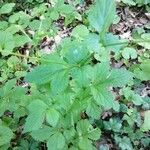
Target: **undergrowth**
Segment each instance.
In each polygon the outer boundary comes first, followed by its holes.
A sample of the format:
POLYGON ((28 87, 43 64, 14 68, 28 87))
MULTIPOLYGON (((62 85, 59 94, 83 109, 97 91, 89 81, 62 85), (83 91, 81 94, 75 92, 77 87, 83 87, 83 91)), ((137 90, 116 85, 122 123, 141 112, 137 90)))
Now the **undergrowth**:
MULTIPOLYGON (((96 0, 89 8, 85 8, 85 2, 80 0, 65 2, 63 0, 43 1, 34 1, 29 0, 25 2, 15 1, 2 2, 0 5, 0 65, 1 67, 0 76, 0 150, 23 150, 27 149, 32 150, 44 149, 53 150, 93 150, 97 149, 102 150, 116 149, 127 150, 145 150, 150 148, 150 140, 149 136, 150 124, 150 100, 149 95, 142 96, 141 87, 149 86, 150 74, 150 62, 149 58, 150 42, 150 35, 149 28, 139 29, 135 29, 131 39, 120 39, 119 35, 115 35, 109 32, 110 25, 117 21, 116 4, 114 0, 96 0), (55 46, 54 50, 49 49, 50 54, 45 54, 41 47, 43 40, 52 40, 55 44, 55 36, 59 33, 60 29, 58 22, 63 19, 63 24, 66 28, 71 27, 69 35, 61 40, 59 44, 55 46), (118 67, 114 64, 119 62, 123 60, 122 66, 118 67), (79 6, 84 9, 84 13, 76 9, 79 6), (139 54, 139 49, 144 50, 139 54)), ((136 4, 149 7, 149 1, 140 2, 134 1, 131 5, 136 4)))

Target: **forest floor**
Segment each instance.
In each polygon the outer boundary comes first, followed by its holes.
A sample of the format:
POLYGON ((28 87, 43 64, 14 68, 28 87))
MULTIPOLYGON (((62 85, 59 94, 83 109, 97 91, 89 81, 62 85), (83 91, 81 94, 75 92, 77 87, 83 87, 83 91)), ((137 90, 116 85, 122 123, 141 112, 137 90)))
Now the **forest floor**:
MULTIPOLYGON (((0 101, 0 129, 3 128, 3 123, 7 128, 8 132, 6 135, 0 131, 0 150, 21 150, 28 149, 32 150, 47 149, 45 142, 40 142, 32 137, 30 134, 24 134, 23 131, 24 125, 28 117, 29 102, 36 98, 40 98, 45 102, 42 98, 47 98, 48 92, 50 86, 46 84, 45 87, 41 84, 40 90, 33 84, 25 80, 27 74, 44 62, 47 65, 44 61, 45 57, 47 58, 53 53, 58 51, 64 58, 66 51, 60 52, 61 47, 65 48, 73 45, 66 43, 73 37, 77 43, 83 41, 82 36, 87 33, 98 34, 90 25, 87 18, 88 11, 93 5, 93 0, 74 0, 76 1, 67 0, 59 5, 63 7, 56 6, 53 7, 53 3, 56 0, 49 2, 20 2, 14 0, 10 7, 2 9, 3 4, 8 3, 0 0, 0 65, 1 69, 0 74, 0 100, 2 97, 2 104, 0 101), (85 32, 79 29, 73 34, 75 28, 80 25, 84 25, 85 32), (11 99, 15 101, 8 101, 11 99), (58 7, 60 10, 57 12, 58 7), (33 92, 38 91, 36 94, 33 92), (1 140, 1 134, 2 136, 2 143, 1 140), (50 7, 52 10, 48 10, 50 7)), ((123 41, 124 47, 113 45, 110 51, 109 56, 105 53, 99 53, 95 52, 90 59, 92 66, 99 64, 104 57, 109 57, 111 67, 117 69, 126 69, 134 74, 134 81, 123 87, 109 87, 109 92, 113 93, 115 100, 120 108, 119 112, 112 109, 101 112, 98 120, 88 115, 86 111, 80 112, 81 120, 89 120, 92 124, 94 128, 99 127, 101 131, 101 138, 94 143, 98 150, 150 150, 150 119, 145 118, 146 114, 150 114, 150 42, 145 42, 150 40, 150 2, 147 0, 140 1, 136 0, 116 0, 116 14, 108 32, 109 38, 107 42, 112 41, 123 41), (143 124, 146 124, 145 131, 142 130, 143 124), (137 40, 145 40, 143 43, 137 40), (113 49, 119 49, 119 51, 113 51, 113 49)), ((74 84, 71 77, 69 86, 74 84)), ((78 87, 73 93, 78 92, 78 87)), ((99 44, 100 48, 105 48, 99 44)), ((67 147, 72 147, 72 143, 67 147)), ((91 43, 96 41, 94 38, 91 43)), ((97 43, 94 43, 90 48, 97 43)), ((40 82, 42 80, 36 79, 40 82)), ((71 150, 78 150, 72 148, 71 150)), ((43 123, 46 127, 44 120, 43 123)))

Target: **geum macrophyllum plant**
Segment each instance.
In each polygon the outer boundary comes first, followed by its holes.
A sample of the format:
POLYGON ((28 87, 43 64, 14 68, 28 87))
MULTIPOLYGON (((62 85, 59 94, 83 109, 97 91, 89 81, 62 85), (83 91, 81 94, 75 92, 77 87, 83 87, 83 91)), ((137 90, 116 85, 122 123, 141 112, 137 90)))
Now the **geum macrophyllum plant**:
POLYGON ((117 45, 113 44, 121 41, 118 37, 107 32, 115 16, 115 2, 112 0, 96 0, 95 5, 88 11, 88 18, 89 24, 88 28, 84 25, 79 25, 73 29, 71 37, 66 38, 54 53, 41 57, 41 64, 28 73, 25 79, 27 81, 31 84, 31 95, 28 107, 28 116, 24 128, 24 133, 29 133, 36 141, 46 142, 49 150, 80 150, 92 150, 96 149, 95 144, 92 142, 99 139, 102 131, 95 125, 94 120, 100 119, 101 112, 111 109, 118 112, 120 108, 118 101, 116 101, 111 89, 118 87, 122 87, 128 84, 133 78, 133 74, 125 69, 117 69, 111 67, 109 57, 110 50, 116 51, 120 50, 123 45, 117 45), (99 54, 99 58, 95 57, 99 54))

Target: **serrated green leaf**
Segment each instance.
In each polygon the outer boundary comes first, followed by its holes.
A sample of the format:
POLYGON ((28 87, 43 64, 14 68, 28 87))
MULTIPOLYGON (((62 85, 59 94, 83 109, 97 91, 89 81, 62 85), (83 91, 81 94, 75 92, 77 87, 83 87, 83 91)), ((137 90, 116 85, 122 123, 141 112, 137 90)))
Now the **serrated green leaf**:
POLYGON ((60 116, 59 112, 56 110, 52 108, 49 108, 46 113, 46 120, 51 126, 55 127, 57 124, 59 120, 60 116))
POLYGON ((131 82, 133 78, 133 74, 125 69, 113 69, 111 72, 111 73, 106 82, 108 82, 108 84, 113 86, 114 87, 120 87, 124 86, 130 82, 130 80, 131 82))
POLYGON ((101 132, 100 129, 96 128, 94 129, 88 133, 88 138, 92 140, 96 140, 95 141, 99 139, 100 139, 101 132))
POLYGON ((133 150, 133 147, 131 141, 128 137, 125 136, 122 138, 115 136, 115 139, 117 143, 122 150, 133 150))
POLYGON ((2 31, 0 31, 0 50, 4 55, 8 55, 10 51, 11 53, 13 49, 14 49, 15 45, 13 37, 13 35, 8 32, 2 31))
POLYGON ((24 132, 28 132, 32 131, 37 130, 41 127, 43 122, 45 118, 46 109, 49 107, 43 102, 39 100, 34 100, 34 101, 30 103, 28 107, 29 113, 28 118, 27 116, 26 122, 24 128, 24 132))
POLYGON ((150 80, 150 60, 145 60, 143 63, 138 66, 139 67, 135 69, 134 72, 135 76, 139 79, 145 81, 146 81, 150 80))
POLYGON ((89 31, 86 26, 83 25, 79 25, 75 27, 72 32, 71 35, 77 38, 82 38, 86 37, 89 33, 89 31))
MULTIPOLYGON (((85 45, 80 45, 76 42, 75 42, 71 44, 70 47, 67 52, 65 56, 66 59, 69 64, 75 64, 79 65, 77 64, 81 65, 81 63, 85 64, 84 63, 87 59, 89 56, 90 55, 88 51, 84 46, 85 45)), ((69 47, 69 44, 68 45, 69 47)))
POLYGON ((123 3, 133 6, 137 5, 136 4, 133 0, 122 0, 123 3))
POLYGON ((63 134, 58 132, 56 133, 50 137, 48 141, 47 140, 47 144, 48 150, 63 150, 63 148, 65 145, 65 139, 63 135, 61 135, 63 134))
POLYGON ((91 87, 91 92, 93 96, 95 101, 99 106, 103 106, 105 109, 109 109, 113 107, 114 100, 114 96, 110 93, 112 92, 110 92, 106 89, 102 87, 98 86, 100 87, 96 86, 98 87, 91 87))
POLYGON ((19 47, 23 46, 27 43, 31 42, 29 38, 27 36, 19 35, 15 35, 14 38, 15 43, 15 47, 19 47))
POLYGON ((141 103, 145 103, 144 102, 141 96, 137 94, 129 88, 128 87, 123 89, 123 94, 128 101, 132 101, 135 105, 138 105, 136 106, 143 104, 141 103))
POLYGON ((93 150, 92 141, 90 141, 90 140, 86 138, 82 138, 81 140, 80 138, 78 145, 79 143, 79 148, 83 150, 93 150))
POLYGON ((88 18, 89 21, 91 26, 97 31, 101 34, 103 34, 107 32, 109 27, 110 27, 111 23, 112 23, 115 16, 115 4, 114 0, 96 0, 96 1, 95 5, 91 8, 89 13, 88 18))
POLYGON ((88 138, 92 140, 98 140, 100 138, 101 132, 98 128, 95 128, 95 130, 91 124, 90 124, 88 120, 82 120, 77 123, 77 127, 76 127, 79 137, 86 138, 88 138))
POLYGON ((74 128, 70 128, 70 129, 64 131, 64 136, 67 142, 69 143, 69 141, 71 141, 74 137, 76 133, 75 129, 74 128))
POLYGON ((89 86, 90 82, 90 80, 92 77, 91 78, 93 70, 93 68, 89 65, 88 65, 81 67, 77 67, 73 69, 72 68, 71 74, 73 78, 79 87, 85 87, 89 86))
POLYGON ((150 50, 150 33, 145 33, 141 35, 141 40, 144 40, 141 42, 139 42, 137 43, 145 48, 150 50))
POLYGON ((90 73, 92 74, 93 73, 92 81, 94 84, 98 84, 101 83, 101 84, 106 80, 110 73, 110 67, 108 62, 103 62, 105 63, 98 63, 94 66, 93 70, 94 71, 90 73))
POLYGON ((15 3, 7 3, 3 5, 0 9, 0 14, 6 14, 10 13, 15 5, 15 3))
POLYGON ((59 72, 60 71, 64 70, 64 69, 63 65, 56 64, 52 64, 50 65, 43 65, 39 66, 34 69, 29 73, 27 75, 25 79, 26 81, 38 84, 43 84, 51 81, 51 80, 55 73, 59 72))
POLYGON ((5 30, 8 26, 8 22, 6 21, 0 21, 0 30, 5 30))
POLYGON ((66 61, 63 61, 59 55, 54 53, 54 54, 44 56, 41 58, 41 62, 42 64, 34 69, 30 72, 29 72, 25 78, 28 82, 39 84, 44 84, 50 82, 52 79, 53 77, 54 79, 57 74, 60 75, 62 75, 62 73, 66 72, 67 68, 67 63, 64 62, 66 61))
POLYGON ((145 111, 144 118, 144 122, 141 128, 143 131, 149 131, 150 129, 150 111, 145 111))
POLYGON ((52 92, 56 94, 60 92, 63 92, 67 87, 69 83, 69 74, 68 70, 63 70, 61 71, 60 71, 54 75, 51 82, 51 86, 52 92))
POLYGON ((100 39, 99 35, 93 33, 89 33, 89 34, 86 38, 85 36, 83 43, 84 41, 84 43, 87 47, 90 52, 92 51, 93 52, 97 52, 101 51, 101 46, 100 48, 101 45, 99 41, 100 41, 100 39))
POLYGON ((49 127, 47 126, 45 126, 43 127, 38 130, 33 131, 32 130, 31 135, 35 140, 43 142, 46 140, 48 140, 51 135, 53 134, 53 130, 49 127))
POLYGON ((122 125, 122 124, 121 120, 113 118, 112 120, 112 118, 108 121, 104 121, 104 125, 107 130, 111 130, 115 132, 120 132, 122 125))
POLYGON ((10 128, 9 128, 5 126, 0 125, 0 146, 1 146, 5 144, 9 144, 10 141, 13 137, 13 133, 10 128))
POLYGON ((122 51, 122 55, 126 60, 127 58, 127 60, 131 58, 132 59, 136 59, 137 57, 137 53, 135 49, 133 48, 128 47, 124 48, 124 50, 122 51))
POLYGON ((87 115, 90 116, 95 119, 99 119, 101 111, 101 108, 96 104, 92 101, 91 100, 88 104, 86 111, 87 115))
POLYGON ((87 134, 90 128, 92 129, 92 127, 88 120, 80 120, 77 124, 77 128, 76 126, 77 131, 80 136, 83 135, 83 136, 87 134))
POLYGON ((120 51, 123 47, 127 46, 128 43, 127 40, 123 39, 119 39, 119 36, 117 35, 113 35, 112 33, 108 33, 108 35, 107 33, 104 39, 104 47, 106 47, 106 49, 109 49, 107 50, 117 52, 120 51))

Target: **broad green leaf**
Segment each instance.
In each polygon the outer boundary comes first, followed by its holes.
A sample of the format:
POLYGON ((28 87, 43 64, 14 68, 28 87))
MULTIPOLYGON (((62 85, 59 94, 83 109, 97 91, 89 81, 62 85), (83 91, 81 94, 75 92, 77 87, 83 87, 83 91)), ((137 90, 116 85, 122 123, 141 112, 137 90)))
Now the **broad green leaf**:
POLYGON ((90 52, 97 52, 101 51, 101 45, 99 41, 100 41, 100 39, 99 35, 98 35, 94 33, 89 33, 89 35, 84 38, 84 41, 83 41, 87 48, 90 52))
POLYGON ((0 31, 0 51, 4 54, 8 55, 11 51, 12 52, 15 46, 14 39, 13 40, 13 35, 8 32, 2 31, 0 31))
POLYGON ((67 66, 67 63, 60 57, 58 53, 53 53, 51 54, 47 54, 42 56, 41 59, 41 64, 43 65, 47 65, 58 64, 63 66, 67 66))
POLYGON ((32 70, 30 73, 28 73, 25 79, 26 80, 29 82, 35 83, 38 84, 43 84, 51 81, 51 80, 56 73, 60 71, 64 70, 64 66, 59 64, 53 64, 49 65, 41 65, 32 70))
POLYGON ((122 150, 133 150, 133 148, 130 138, 129 138, 125 136, 122 138, 115 136, 115 140, 116 142, 122 150))
POLYGON ((90 80, 92 77, 91 76, 93 75, 91 75, 93 71, 93 69, 90 65, 86 65, 82 67, 74 67, 76 68, 72 69, 71 74, 73 78, 79 87, 85 87, 89 86, 90 82, 90 80))
POLYGON ((29 38, 27 36, 21 35, 15 35, 14 38, 15 43, 15 47, 19 47, 23 46, 27 43, 31 42, 29 38))
POLYGON ((88 133, 88 138, 92 140, 96 140, 95 141, 99 139, 100 139, 101 133, 100 129, 99 128, 95 128, 88 133))
POLYGON ((76 26, 73 30, 71 34, 73 34, 71 35, 77 38, 82 38, 86 37, 89 33, 89 31, 86 26, 82 25, 77 25, 79 26, 76 26))
POLYGON ((68 70, 64 70, 60 71, 57 73, 52 77, 51 86, 52 92, 54 92, 56 94, 60 92, 62 92, 67 88, 69 81, 69 74, 68 70))
POLYGON ((43 102, 39 100, 34 100, 34 101, 30 103, 28 107, 29 113, 28 118, 27 116, 26 122, 24 128, 24 132, 28 132, 32 131, 37 130, 41 127, 43 122, 45 118, 46 109, 49 107, 43 102))
POLYGON ((63 134, 58 132, 56 133, 49 138, 47 142, 47 144, 48 150, 63 150, 63 148, 65 145, 65 139, 63 135, 61 135, 63 134))
POLYGON ((18 64, 20 63, 20 62, 19 58, 15 56, 11 56, 7 61, 8 66, 12 68, 18 64))
POLYGON ((58 5, 59 7, 58 6, 58 11, 62 14, 68 14, 73 13, 74 9, 75 8, 71 5, 67 5, 63 4, 62 5, 58 5))
POLYGON ((133 76, 134 75, 130 72, 124 69, 114 69, 112 70, 110 75, 106 81, 107 84, 108 82, 108 84, 113 86, 114 87, 122 87, 129 83, 131 80, 132 82, 133 76))
POLYGON ((90 124, 88 120, 81 120, 77 123, 77 127, 76 128, 79 135, 82 136, 82 135, 85 136, 83 135, 87 136, 86 135, 88 132, 88 130, 89 132, 91 128, 92 130, 92 125, 90 124))
POLYGON ((103 106, 105 109, 109 109, 113 107, 114 99, 114 97, 111 93, 111 92, 106 89, 102 87, 91 87, 91 92, 93 96, 95 101, 99 106, 103 106))
POLYGON ((0 125, 0 146, 1 146, 5 144, 9 144, 9 143, 13 137, 13 133, 10 128, 9 128, 5 126, 0 125))
POLYGON ((150 111, 145 111, 144 118, 144 122, 141 128, 143 131, 149 131, 150 129, 150 111))
MULTIPOLYGON (((7 32, 14 35, 16 33, 20 31, 19 27, 16 25, 13 24, 9 26, 6 30, 6 32, 7 32)), ((14 43, 15 41, 15 36, 14 38, 14 43)))
POLYGON ((122 0, 123 3, 127 4, 133 6, 131 5, 135 6, 136 5, 135 1, 131 0, 122 0))
POLYGON ((138 68, 135 68, 134 73, 137 78, 143 81, 147 81, 150 80, 150 60, 145 60, 143 63, 138 66, 138 68))
POLYGON ((128 60, 128 59, 132 58, 130 59, 136 59, 137 57, 137 52, 134 48, 128 47, 127 47, 123 49, 122 54, 123 57, 128 60))
POLYGON ((123 94, 128 101, 132 101, 135 105, 140 105, 144 102, 141 96, 137 94, 129 88, 127 87, 122 90, 123 92, 123 94))
POLYGON ((42 64, 34 69, 29 73, 27 75, 25 79, 26 80, 29 82, 35 83, 38 84, 44 84, 49 82, 54 78, 57 74, 62 76, 63 74, 64 73, 65 73, 68 66, 67 67, 67 63, 64 63, 66 62, 62 60, 60 56, 54 53, 54 54, 44 56, 41 58, 41 62, 42 64))
POLYGON ((110 48, 109 50, 101 45, 100 47, 100 51, 99 52, 94 54, 94 58, 98 61, 104 62, 105 63, 110 61, 110 56, 109 58, 110 54, 110 48))
POLYGON ((67 45, 70 47, 67 47, 68 51, 66 52, 65 57, 68 63, 71 64, 79 64, 79 67, 82 63, 83 65, 86 60, 87 62, 87 60, 90 55, 88 51, 84 46, 85 45, 79 45, 79 43, 75 42, 70 45, 71 46, 67 45))
POLYGON ((93 127, 89 122, 88 120, 81 120, 77 123, 77 127, 76 127, 79 137, 86 138, 88 138, 92 140, 98 140, 100 138, 101 132, 98 128, 93 128, 93 127))
POLYGON ((91 26, 98 32, 103 35, 104 34, 107 32, 111 24, 112 23, 115 16, 115 4, 114 0, 96 0, 96 1, 95 5, 91 8, 89 13, 88 18, 89 21, 91 26))
POLYGON ((104 121, 104 123, 105 129, 114 131, 115 132, 120 132, 122 125, 122 124, 121 120, 113 118, 112 120, 112 118, 108 121, 104 121))
POLYGON ((119 36, 117 35, 113 35, 112 33, 108 33, 108 35, 107 33, 104 39, 104 45, 103 46, 107 48, 105 49, 109 49, 107 50, 116 52, 120 51, 123 47, 127 46, 127 42, 128 44, 127 40, 123 39, 119 39, 119 36))
POLYGON ((6 21, 0 21, 0 30, 5 30, 8 26, 8 22, 6 21))
POLYGON ((37 31, 39 29, 40 25, 40 20, 38 20, 34 19, 34 20, 30 22, 29 27, 32 29, 30 30, 37 31))
POLYGON ((43 142, 46 140, 50 139, 49 138, 53 133, 52 129, 50 127, 46 126, 43 127, 38 130, 33 131, 32 130, 31 135, 35 140, 43 142))
POLYGON ((95 119, 99 119, 100 118, 101 108, 96 104, 92 101, 91 100, 88 104, 88 106, 86 110, 87 115, 95 119))
POLYGON ((80 149, 85 150, 93 150, 92 141, 91 141, 87 138, 81 138, 83 139, 79 139, 79 143, 78 144, 80 149))
POLYGON ((64 131, 64 133, 63 133, 65 138, 68 143, 70 142, 68 141, 70 141, 75 137, 76 133, 75 129, 74 128, 70 128, 70 129, 64 131))
MULTIPOLYGON (((150 33, 145 33, 141 35, 141 39, 139 39, 143 42, 139 42, 137 43, 145 48, 150 50, 150 33)), ((135 41, 136 41, 136 40, 135 39, 135 41)))
POLYGON ((15 3, 7 3, 3 5, 0 9, 0 14, 6 14, 10 13, 15 5, 15 3))
POLYGON ((14 23, 19 20, 20 17, 20 13, 16 13, 10 16, 8 21, 11 23, 14 23))
POLYGON ((94 84, 98 84, 101 83, 102 84, 108 77, 110 73, 110 67, 108 62, 104 62, 102 63, 98 63, 94 66, 93 70, 94 71, 90 73, 93 74, 92 81, 94 84))
POLYGON ((60 116, 59 112, 56 110, 52 108, 49 108, 46 112, 46 120, 51 126, 55 127, 58 123, 60 116))

